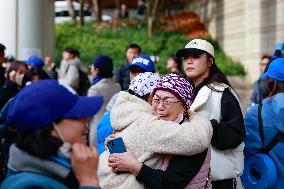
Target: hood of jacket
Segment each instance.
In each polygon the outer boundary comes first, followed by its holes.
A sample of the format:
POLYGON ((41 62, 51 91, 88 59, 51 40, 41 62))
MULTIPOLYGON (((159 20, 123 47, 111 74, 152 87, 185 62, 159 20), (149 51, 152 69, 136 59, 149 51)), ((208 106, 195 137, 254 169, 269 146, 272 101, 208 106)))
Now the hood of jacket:
POLYGON ((124 91, 120 91, 118 95, 115 103, 112 108, 111 114, 110 116, 111 124, 115 130, 121 130, 127 127, 132 123, 136 121, 137 121, 137 116, 132 116, 134 115, 141 114, 141 118, 141 119, 145 119, 142 115, 145 113, 149 114, 153 114, 152 108, 150 104, 143 100, 139 98, 124 91))

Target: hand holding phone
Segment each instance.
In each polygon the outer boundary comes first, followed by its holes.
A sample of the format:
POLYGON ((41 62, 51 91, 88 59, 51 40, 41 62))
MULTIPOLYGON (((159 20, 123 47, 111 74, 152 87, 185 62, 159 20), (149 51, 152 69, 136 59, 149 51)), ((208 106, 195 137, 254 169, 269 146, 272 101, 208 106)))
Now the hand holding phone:
MULTIPOLYGON (((122 137, 119 137, 112 140, 110 140, 107 142, 107 146, 109 150, 110 154, 118 153, 122 153, 126 152, 126 148, 123 141, 122 137)), ((119 174, 123 173, 122 171, 118 171, 115 173, 119 174)))
POLYGON ((107 146, 109 150, 110 154, 118 153, 122 153, 126 152, 126 148, 123 141, 122 137, 119 137, 112 140, 110 140, 107 142, 107 146))

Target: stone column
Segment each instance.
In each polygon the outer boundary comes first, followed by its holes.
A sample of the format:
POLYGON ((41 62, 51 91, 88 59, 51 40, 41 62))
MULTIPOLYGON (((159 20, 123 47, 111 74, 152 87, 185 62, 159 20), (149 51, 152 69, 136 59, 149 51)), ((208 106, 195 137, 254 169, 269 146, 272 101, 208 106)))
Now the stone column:
POLYGON ((277 9, 276 14, 276 41, 279 42, 283 42, 284 44, 284 10, 283 12, 284 8, 284 1, 282 0, 277 0, 276 11, 277 9))
POLYGON ((10 1, 4 0, 0 0, 0 26, 1 24, 0 31, 0 43, 4 44, 6 47, 6 54, 11 54, 16 55, 18 54, 17 49, 17 33, 18 29, 17 24, 17 1, 15 0, 8 0, 10 1))
POLYGON ((54 0, 8 0, 0 0, 0 22, 1 26, 0 35, 0 43, 3 43, 7 48, 6 53, 15 55, 18 59, 23 60, 27 58, 32 55, 36 55, 41 57, 47 55, 54 57, 54 0))
POLYGON ((262 47, 262 42, 261 42, 263 38, 261 12, 262 14, 262 1, 260 0, 253 0, 249 1, 245 1, 245 10, 244 21, 245 19, 244 25, 245 31, 244 50, 245 48, 243 63, 245 67, 248 74, 248 78, 252 81, 256 80, 259 76, 259 68, 260 54, 262 54, 261 45, 262 47))

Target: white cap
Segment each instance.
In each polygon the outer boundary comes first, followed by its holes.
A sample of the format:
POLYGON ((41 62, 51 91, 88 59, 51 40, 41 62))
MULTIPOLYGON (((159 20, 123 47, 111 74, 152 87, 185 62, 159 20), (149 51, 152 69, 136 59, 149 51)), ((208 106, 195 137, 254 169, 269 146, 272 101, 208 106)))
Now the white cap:
POLYGON ((176 56, 178 58, 184 57, 187 53, 198 54, 203 54, 204 52, 204 51, 208 53, 214 58, 215 53, 214 52, 214 48, 210 43, 205 40, 199 39, 196 39, 192 40, 186 45, 184 49, 181 49, 177 51, 176 56))

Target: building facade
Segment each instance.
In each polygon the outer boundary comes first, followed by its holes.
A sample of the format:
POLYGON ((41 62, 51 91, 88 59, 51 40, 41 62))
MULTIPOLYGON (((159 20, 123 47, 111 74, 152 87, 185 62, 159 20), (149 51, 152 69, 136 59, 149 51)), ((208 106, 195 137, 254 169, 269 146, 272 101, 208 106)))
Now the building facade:
POLYGON ((248 74, 247 77, 248 81, 253 81, 259 77, 259 69, 258 64, 262 55, 265 54, 272 55, 274 52, 274 47, 276 42, 284 42, 284 1, 280 0, 237 0, 239 1, 231 0, 192 0, 187 9, 194 12, 199 15, 201 19, 205 24, 213 38, 216 39, 225 52, 230 56, 244 64, 246 70, 248 74))

